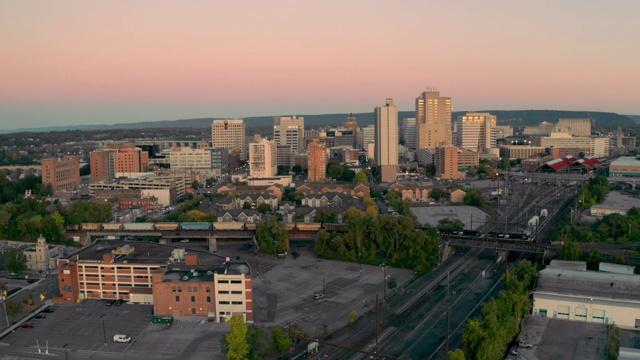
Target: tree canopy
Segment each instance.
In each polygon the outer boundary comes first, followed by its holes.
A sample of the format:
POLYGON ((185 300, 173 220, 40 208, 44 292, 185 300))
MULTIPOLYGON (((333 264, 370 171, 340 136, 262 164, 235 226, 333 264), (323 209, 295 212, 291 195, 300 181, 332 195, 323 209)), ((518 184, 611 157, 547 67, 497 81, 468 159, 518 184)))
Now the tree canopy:
POLYGON ((328 232, 320 229, 316 243, 316 253, 319 257, 357 262, 368 264, 378 265, 385 262, 390 266, 413 269, 419 276, 432 268, 438 263, 437 234, 433 231, 421 231, 415 230, 417 223, 413 217, 407 216, 398 217, 377 215, 373 216, 350 208, 345 214, 343 220, 345 228, 343 232, 328 232))
POLYGON ((261 252, 268 254, 283 254, 287 252, 289 248, 288 239, 288 232, 284 224, 272 217, 257 224, 256 235, 256 239, 261 252))
POLYGON ((249 345, 247 339, 248 328, 242 316, 233 316, 231 320, 229 320, 230 332, 225 337, 228 344, 228 350, 226 355, 229 360, 245 360, 249 353, 249 345))

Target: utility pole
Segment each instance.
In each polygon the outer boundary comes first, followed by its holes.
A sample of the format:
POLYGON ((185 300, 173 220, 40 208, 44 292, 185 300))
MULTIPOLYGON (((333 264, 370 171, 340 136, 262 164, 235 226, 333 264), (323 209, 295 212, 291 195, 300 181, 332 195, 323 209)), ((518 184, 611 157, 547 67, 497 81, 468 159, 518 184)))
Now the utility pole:
POLYGON ((376 318, 375 337, 376 335, 375 352, 376 360, 380 359, 379 358, 379 350, 378 345, 379 347, 379 304, 378 295, 376 295, 376 318))
POLYGON ((107 345, 107 342, 106 333, 104 319, 102 321, 103 334, 105 346, 107 345))
POLYGON ((447 310, 447 314, 446 335, 445 355, 445 360, 448 360, 449 358, 449 345, 450 325, 450 307, 448 307, 447 310))
POLYGON ((3 305, 4 309, 5 316, 7 324, 7 327, 11 326, 10 325, 9 321, 8 316, 6 305, 6 299, 7 297, 3 295, 1 298, 2 298, 3 305))

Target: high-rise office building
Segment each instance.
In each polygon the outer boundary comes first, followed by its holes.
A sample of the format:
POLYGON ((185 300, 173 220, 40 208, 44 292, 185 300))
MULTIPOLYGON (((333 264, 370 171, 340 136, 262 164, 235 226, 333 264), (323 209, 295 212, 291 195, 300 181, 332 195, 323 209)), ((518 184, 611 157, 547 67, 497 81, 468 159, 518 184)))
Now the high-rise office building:
POLYGON ((277 144, 274 142, 266 139, 262 139, 258 142, 252 143, 249 144, 249 161, 250 177, 255 178, 266 178, 275 176, 277 173, 277 144))
POLYGON ((290 145, 294 153, 297 154, 304 150, 304 118, 302 117, 293 116, 291 117, 274 117, 273 133, 274 139, 278 145, 290 145))
POLYGON ((495 129, 497 124, 497 117, 488 113, 468 113, 457 118, 457 130, 456 145, 461 148, 467 149, 471 149, 475 151, 479 148, 483 149, 494 148, 496 147, 496 133, 495 129))
POLYGON ((197 149, 176 147, 171 149, 169 156, 169 162, 172 170, 181 171, 187 170, 202 174, 209 178, 218 178, 229 173, 229 151, 226 149, 197 149))
POLYGON ((245 124, 243 119, 239 119, 231 120, 228 119, 224 120, 213 120, 212 125, 212 147, 217 148, 228 149, 241 148, 241 159, 246 161, 247 157, 245 145, 246 141, 245 136, 245 124))
POLYGON ((54 158, 41 159, 42 177, 42 184, 51 184, 53 192, 57 191, 80 184, 79 165, 79 157, 75 156, 65 156, 62 159, 54 158))
POLYGON ((564 119, 559 119, 557 126, 563 127, 570 128, 569 133, 573 136, 583 137, 587 137, 591 135, 591 129, 592 125, 591 123, 591 119, 587 118, 566 118, 564 119))
POLYGON ((429 90, 422 93, 416 100, 416 118, 418 130, 418 136, 417 141, 418 145, 418 149, 427 148, 434 148, 439 144, 452 142, 452 132, 451 113, 452 109, 450 97, 441 97, 437 90, 429 90))
POLYGON ((362 147, 366 149, 367 145, 375 142, 375 125, 368 125, 368 126, 361 128, 362 147))
POLYGON ((353 134, 354 139, 352 147, 355 149, 359 148, 358 143, 358 129, 356 117, 351 114, 350 115, 344 125, 344 127, 351 130, 353 134))
POLYGON ((398 111, 393 99, 387 98, 385 106, 376 107, 374 112, 375 128, 375 151, 376 165, 380 168, 381 180, 384 182, 391 182, 396 180, 398 160, 398 111))
POLYGON ((308 161, 308 180, 311 182, 317 182, 322 181, 326 179, 327 151, 326 144, 319 141, 319 139, 314 139, 307 145, 308 161))
POLYGON ((402 125, 404 145, 411 149, 417 149, 417 123, 416 118, 404 118, 403 121, 403 127, 402 125))

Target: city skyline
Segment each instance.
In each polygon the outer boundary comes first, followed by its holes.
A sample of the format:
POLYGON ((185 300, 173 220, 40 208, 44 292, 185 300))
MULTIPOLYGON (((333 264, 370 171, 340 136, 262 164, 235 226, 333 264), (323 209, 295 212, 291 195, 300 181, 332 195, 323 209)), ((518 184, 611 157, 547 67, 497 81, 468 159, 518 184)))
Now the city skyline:
POLYGON ((270 115, 368 112, 384 98, 393 97, 400 110, 412 110, 416 94, 432 87, 451 97, 454 111, 537 109, 603 111, 632 115, 640 114, 640 106, 634 97, 640 90, 640 72, 636 71, 640 50, 632 46, 640 26, 633 18, 640 10, 638 2, 573 1, 483 2, 464 1, 443 4, 413 1, 391 4, 382 1, 352 2, 297 2, 293 1, 220 3, 193 1, 186 3, 140 1, 135 4, 70 1, 59 3, 0 1, 0 31, 4 45, 0 53, 0 129, 49 126, 108 124, 206 117, 238 118, 270 115))

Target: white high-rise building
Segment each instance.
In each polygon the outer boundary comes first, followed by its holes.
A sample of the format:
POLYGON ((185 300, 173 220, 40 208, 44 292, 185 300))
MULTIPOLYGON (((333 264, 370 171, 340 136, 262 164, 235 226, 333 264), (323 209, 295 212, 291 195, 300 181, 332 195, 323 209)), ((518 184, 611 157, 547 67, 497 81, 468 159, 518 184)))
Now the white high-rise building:
POLYGON ((365 127, 362 127, 360 133, 361 133, 362 143, 363 148, 367 149, 366 148, 369 143, 374 143, 375 141, 375 125, 369 125, 365 127))
POLYGON ((587 118, 566 118, 558 120, 557 126, 561 127, 570 128, 569 133, 574 136, 583 137, 587 137, 591 135, 591 119, 587 118))
POLYGON ((417 149, 417 123, 416 118, 403 118, 403 137, 405 146, 411 149, 417 149))
POLYGON ((457 118, 457 129, 456 146, 460 148, 470 149, 475 151, 479 148, 483 149, 494 148, 496 147, 496 132, 497 120, 496 116, 488 113, 468 113, 457 118))
POLYGON ((230 149, 239 148, 241 152, 241 159, 246 161, 247 157, 245 146, 245 124, 243 119, 236 119, 234 120, 227 119, 223 120, 213 120, 212 127, 212 147, 215 148, 230 149))
POLYGON ((382 182, 391 182, 396 180, 398 160, 398 111, 393 99, 387 98, 385 106, 376 107, 374 112, 375 126, 375 156, 377 165, 380 169, 382 182))
POLYGON ((278 145, 290 145, 293 153, 298 154, 306 150, 304 146, 304 118, 293 116, 291 117, 274 117, 273 133, 274 139, 278 145))
POLYGON ((250 177, 255 178, 266 178, 275 176, 277 173, 277 145, 274 141, 270 141, 266 139, 262 139, 258 142, 252 143, 249 144, 249 161, 250 177))

